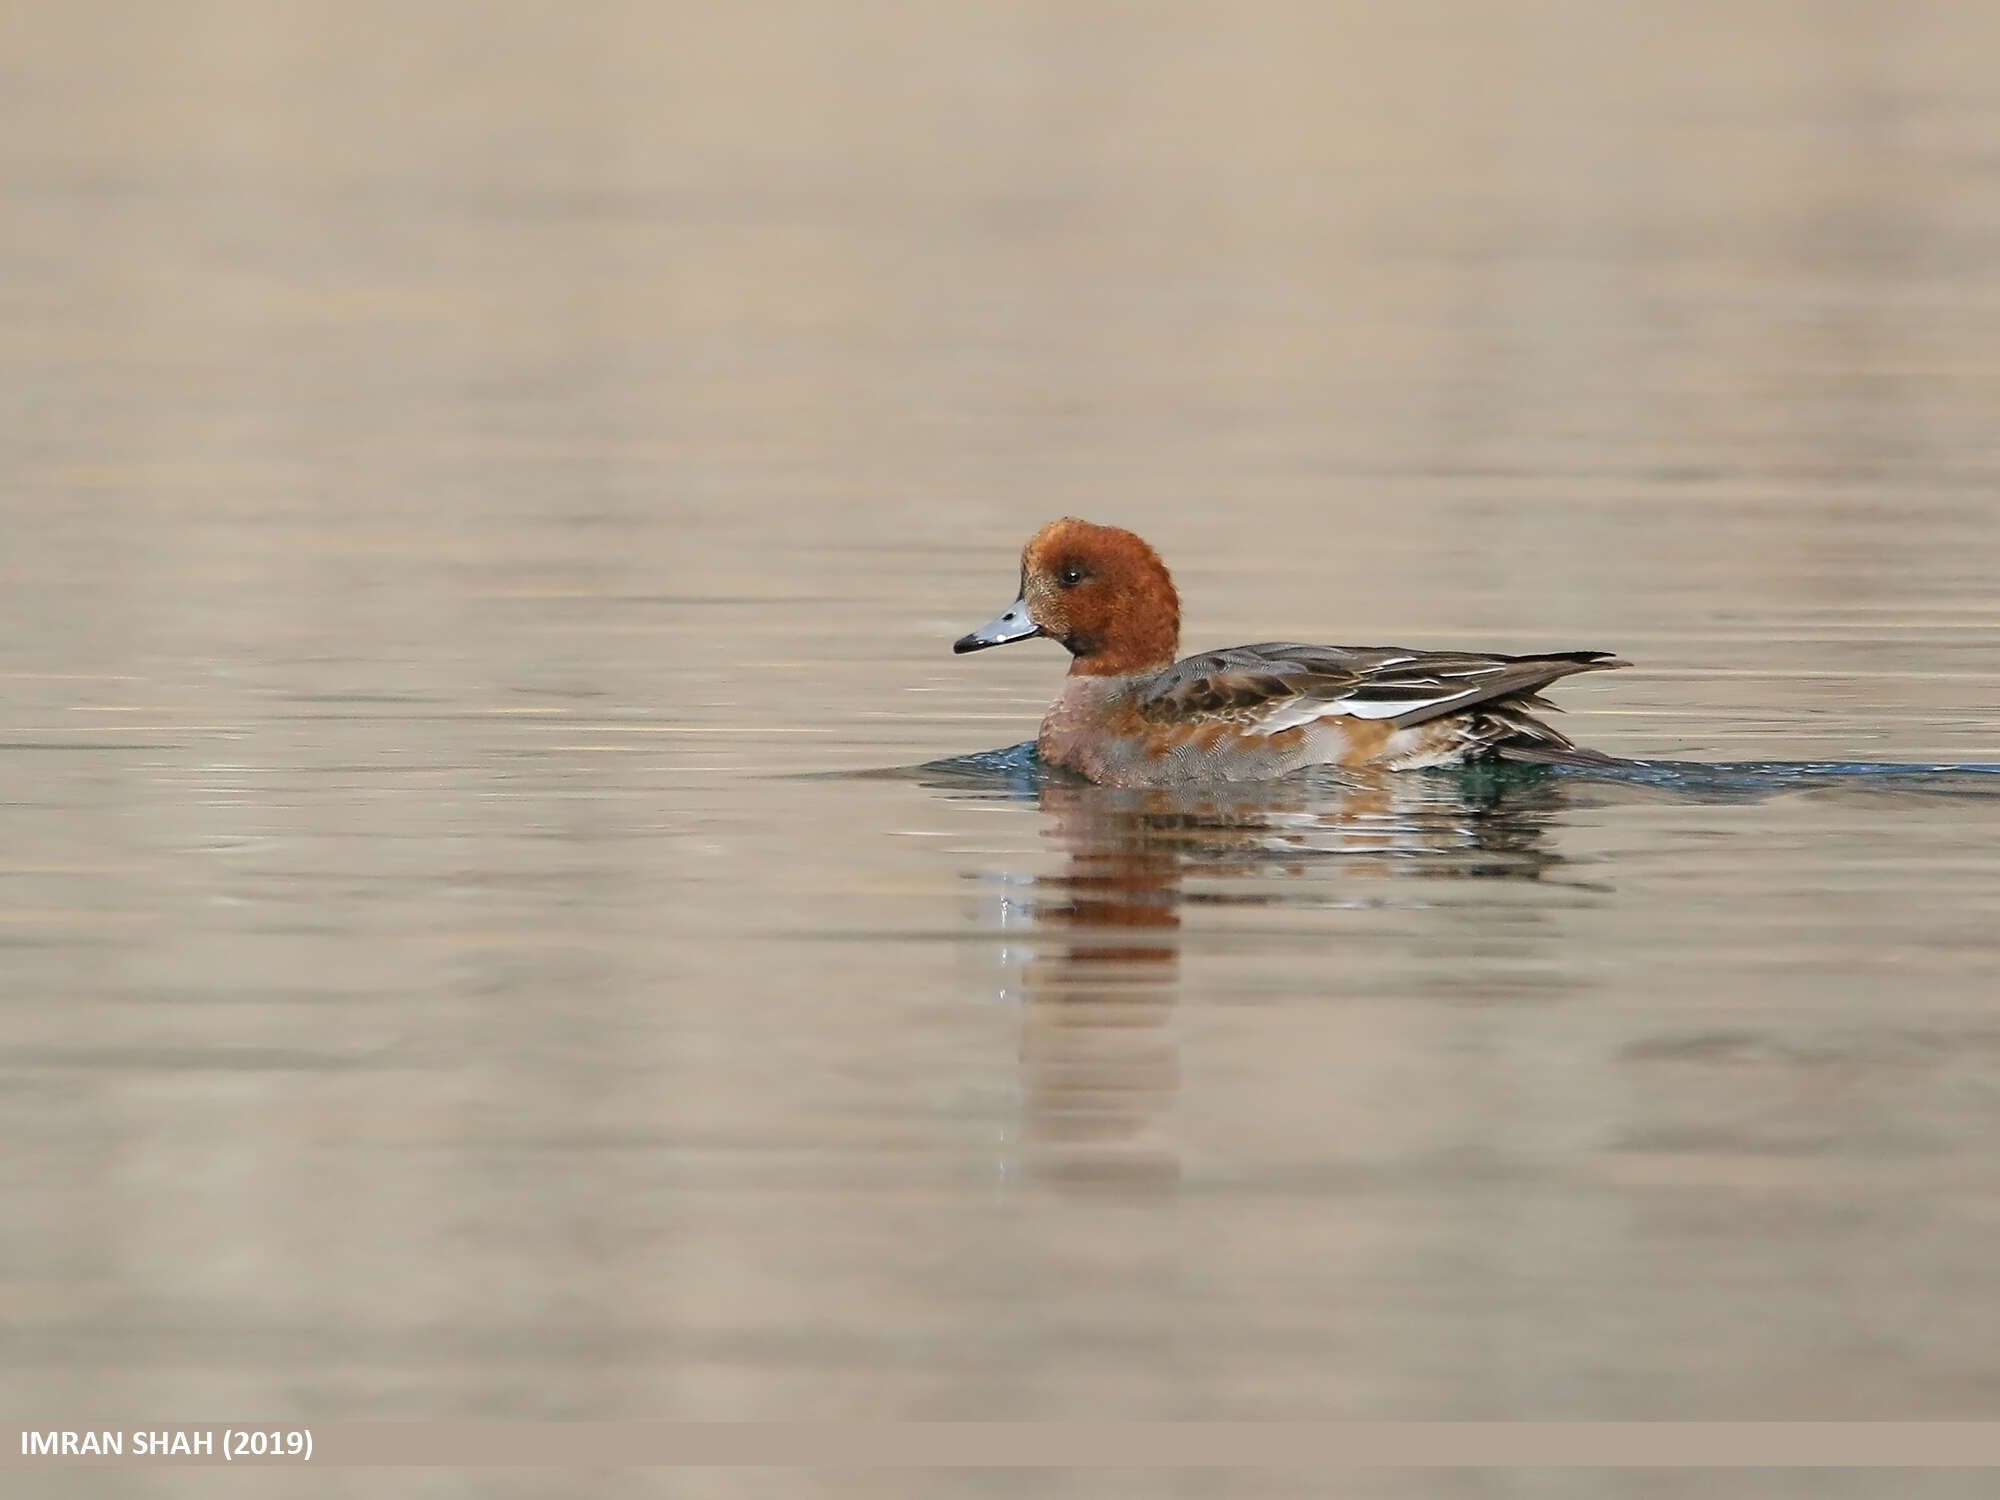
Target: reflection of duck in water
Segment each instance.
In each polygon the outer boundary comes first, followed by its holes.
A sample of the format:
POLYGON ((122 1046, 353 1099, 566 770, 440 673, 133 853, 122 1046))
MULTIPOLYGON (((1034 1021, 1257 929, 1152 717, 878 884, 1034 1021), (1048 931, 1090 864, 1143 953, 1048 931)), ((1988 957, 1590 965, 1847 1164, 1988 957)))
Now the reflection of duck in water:
POLYGON ((1074 658, 1065 687, 1042 724, 1038 742, 1044 760, 1109 786, 1161 786, 1265 780, 1311 766, 1402 770, 1497 757, 1545 763, 1612 766, 1611 758, 1580 748, 1534 714, 1552 707, 1538 693, 1563 676, 1627 665, 1604 651, 1523 656, 1278 643, 1234 647, 1177 661, 1180 603, 1168 571, 1150 547, 1132 532, 1064 518, 1041 529, 1023 551, 1020 598, 995 621, 955 642, 961 654, 1045 634, 1061 642, 1074 658))
MULTIPOLYGON (((1135 846, 1173 858, 1177 892, 1183 878, 1203 883, 1202 892, 1181 898, 1223 905, 1268 904, 1270 895, 1242 888, 1244 880, 1316 880, 1322 887, 1332 878, 1507 876, 1532 879, 1562 859, 1544 847, 1550 813, 1563 805, 1563 789, 1544 773, 1520 768, 1494 776, 1472 771, 1412 777, 1380 772, 1347 773, 1337 781, 1275 783, 1217 788, 1116 790, 1050 784, 1040 791, 1041 806, 1057 815, 1056 835, 1072 845, 1100 841, 1111 847, 1135 846)), ((1296 904, 1321 904, 1327 892, 1299 891, 1296 904)))
POLYGON ((1350 881, 1408 877, 1536 879, 1562 859, 1542 846, 1562 789, 1543 772, 1523 769, 1498 777, 1369 775, 1332 787, 1295 782, 1212 790, 1117 790, 1065 784, 1041 785, 1036 798, 1066 859, 1062 870, 1009 885, 1005 922, 1009 944, 1024 938, 1030 953, 1021 971, 1025 1165, 1037 1175, 1133 1183, 1177 1181, 1180 1163, 1169 1125, 1179 1081, 1178 1046, 1173 1032, 1180 986, 1181 924, 1188 906, 1364 905, 1350 881))
POLYGON ((1023 969, 1022 1060, 1026 1143, 1039 1169, 1065 1176, 1111 1176, 1121 1181, 1173 1179, 1178 1176, 1178 1156, 1158 1128, 1177 1090, 1179 1059, 1171 1028, 1178 985, 1181 857, 1171 846, 1153 840, 1142 821, 1076 800, 1083 788, 1044 787, 1040 805, 1055 816, 1048 834, 1068 851, 1062 872, 1034 877, 1025 908, 1031 924, 1030 954, 1023 969))

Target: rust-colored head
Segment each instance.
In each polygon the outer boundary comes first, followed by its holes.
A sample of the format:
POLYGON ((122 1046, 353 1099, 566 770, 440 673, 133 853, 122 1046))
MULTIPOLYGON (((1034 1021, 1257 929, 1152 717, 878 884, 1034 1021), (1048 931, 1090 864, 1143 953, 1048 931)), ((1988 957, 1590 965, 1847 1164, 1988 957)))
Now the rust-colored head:
POLYGON ((960 639, 953 649, 962 653, 1042 634, 1058 640, 1073 654, 1072 674, 1117 675, 1160 668, 1173 662, 1179 642, 1179 601, 1169 572, 1149 545, 1129 531, 1065 517, 1044 527, 1028 542, 1021 559, 1021 596, 1010 610, 981 630, 960 639))

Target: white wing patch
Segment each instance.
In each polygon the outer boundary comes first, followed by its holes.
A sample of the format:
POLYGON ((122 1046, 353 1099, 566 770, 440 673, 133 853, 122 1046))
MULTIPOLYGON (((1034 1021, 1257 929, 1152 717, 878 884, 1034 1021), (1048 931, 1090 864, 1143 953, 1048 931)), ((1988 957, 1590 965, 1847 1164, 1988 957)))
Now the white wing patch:
POLYGON ((1448 691, 1429 699, 1368 700, 1364 697, 1354 696, 1338 699, 1324 705, 1321 713, 1337 713, 1365 719, 1385 719, 1403 716, 1473 696, 1476 689, 1468 688, 1455 691, 1448 691))
POLYGON ((1276 709, 1256 726, 1260 733, 1275 733, 1331 717, 1354 717, 1367 720, 1395 718, 1474 696, 1478 689, 1469 687, 1464 689, 1442 691, 1434 698, 1420 699, 1371 700, 1363 696, 1352 695, 1333 699, 1317 699, 1306 696, 1293 699, 1276 709))

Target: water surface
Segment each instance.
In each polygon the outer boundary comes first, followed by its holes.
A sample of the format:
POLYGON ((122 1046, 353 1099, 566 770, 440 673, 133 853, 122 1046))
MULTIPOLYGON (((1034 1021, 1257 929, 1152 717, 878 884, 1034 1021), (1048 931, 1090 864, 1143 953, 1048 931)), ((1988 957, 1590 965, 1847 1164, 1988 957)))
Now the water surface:
MULTIPOLYGON (((0 21, 0 410, 0 1103, 7 1139, 4 1404, 27 1421, 668 1418, 1962 1419, 1999 1407, 2000 802, 1977 775, 1773 775, 1770 763, 1999 764, 2000 24, 1967 5, 979 7, 260 4, 22 7, 0 21), (1176 567, 1194 649, 1267 638, 1621 652, 1638 668, 1562 685, 1566 731, 1617 755, 1733 768, 1656 777, 1421 775, 1162 796, 1045 783, 1019 758, 939 765, 1029 737, 1062 667, 1045 643, 956 660, 948 644, 1012 598, 1019 543, 1061 513, 1134 526, 1176 567)), ((1357 1476, 1351 1495, 1683 1494, 1675 1476, 1357 1476)), ((997 1475, 979 1493, 1297 1493, 1285 1477, 997 1475)), ((547 1479, 436 1476, 409 1493, 540 1493, 547 1479)), ((1862 1494, 1836 1477, 1776 1475, 1757 1494, 1862 1494)), ((780 1493, 769 1478, 707 1476, 702 1493, 780 1493)), ((856 1494, 936 1493, 913 1478, 855 1479, 856 1494)), ((1949 1474, 1910 1493, 1980 1493, 1949 1474)))

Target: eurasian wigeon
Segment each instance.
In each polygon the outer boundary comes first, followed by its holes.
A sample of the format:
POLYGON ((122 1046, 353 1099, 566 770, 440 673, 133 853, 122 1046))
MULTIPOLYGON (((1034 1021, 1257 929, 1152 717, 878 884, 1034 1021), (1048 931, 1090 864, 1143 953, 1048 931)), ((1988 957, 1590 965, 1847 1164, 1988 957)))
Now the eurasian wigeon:
POLYGON ((1065 517, 1042 528, 1023 549, 1020 596, 1004 614, 953 645, 959 654, 1043 635, 1059 641, 1073 656, 1068 680, 1042 723, 1037 742, 1042 758, 1107 786, 1150 786, 1273 778, 1311 765, 1411 770, 1491 756, 1539 762, 1605 764, 1612 758, 1581 748, 1529 712, 1552 707, 1537 692, 1565 675, 1629 665, 1606 651, 1511 655, 1262 642, 1176 660, 1181 610, 1171 575, 1150 546, 1132 532, 1065 517))

